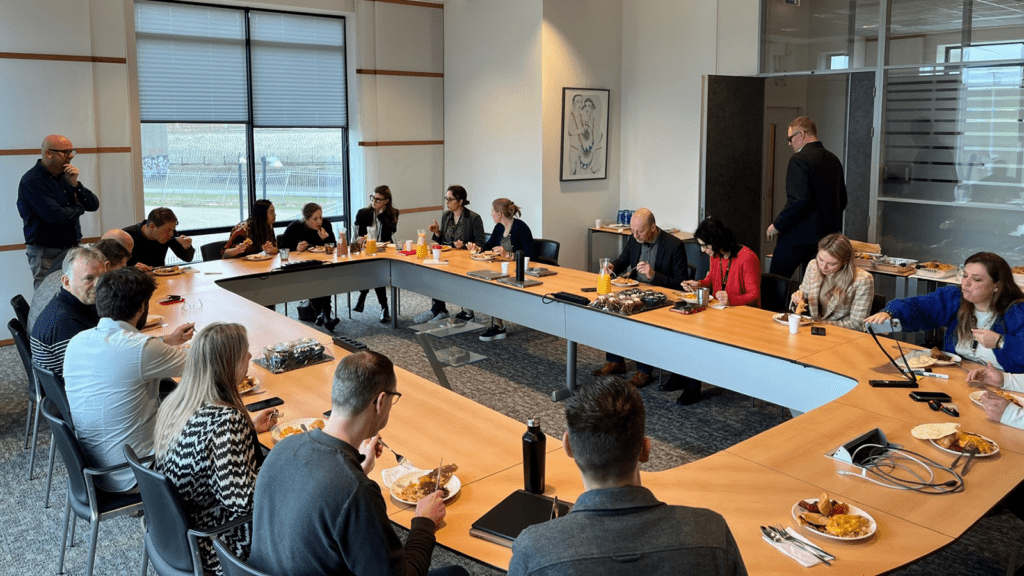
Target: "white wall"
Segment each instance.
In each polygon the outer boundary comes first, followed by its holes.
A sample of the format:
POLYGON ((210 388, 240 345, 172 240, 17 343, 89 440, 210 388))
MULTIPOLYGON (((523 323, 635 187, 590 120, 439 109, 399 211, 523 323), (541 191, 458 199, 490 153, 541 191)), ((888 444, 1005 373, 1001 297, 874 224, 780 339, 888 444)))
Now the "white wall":
POLYGON ((536 236, 544 236, 542 185, 542 120, 541 51, 542 0, 449 0, 445 5, 445 185, 460 184, 466 186, 472 209, 482 214, 487 232, 491 230, 490 205, 495 198, 508 197, 523 208, 522 217, 536 236))
POLYGON ((543 205, 544 238, 560 241, 559 265, 580 269, 584 267, 586 237, 583 232, 598 218, 613 219, 619 207, 620 185, 620 108, 622 63, 622 0, 590 0, 584 3, 559 0, 545 0, 543 10, 542 74, 543 90, 543 205), (562 121, 562 90, 565 86, 610 89, 610 115, 607 132, 608 163, 606 179, 562 182, 560 176, 562 121))

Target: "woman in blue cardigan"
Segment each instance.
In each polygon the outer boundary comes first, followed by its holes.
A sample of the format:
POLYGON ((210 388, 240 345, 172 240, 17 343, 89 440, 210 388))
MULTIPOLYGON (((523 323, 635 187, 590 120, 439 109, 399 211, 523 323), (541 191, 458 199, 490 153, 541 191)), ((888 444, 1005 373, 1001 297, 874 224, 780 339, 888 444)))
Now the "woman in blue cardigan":
MULTIPOLYGON (((523 251, 525 257, 533 259, 535 255, 535 248, 532 233, 528 225, 518 218, 521 214, 521 209, 508 198, 500 198, 493 201, 491 213, 495 226, 489 238, 482 248, 483 251, 493 250, 496 255, 508 254, 513 255, 518 251, 523 251)), ((503 320, 492 316, 491 327, 478 337, 482 341, 492 341, 506 338, 506 331, 503 320)), ((473 243, 467 244, 471 252, 475 252, 477 247, 473 243)))
POLYGON ((903 331, 910 332, 945 328, 944 350, 984 364, 988 362, 1001 369, 1010 372, 1024 372, 1024 294, 1013 281, 1011 269, 1003 258, 993 253, 982 252, 970 256, 965 262, 961 286, 946 286, 926 295, 889 302, 883 311, 867 318, 865 324, 878 324, 894 319, 899 320, 903 331))

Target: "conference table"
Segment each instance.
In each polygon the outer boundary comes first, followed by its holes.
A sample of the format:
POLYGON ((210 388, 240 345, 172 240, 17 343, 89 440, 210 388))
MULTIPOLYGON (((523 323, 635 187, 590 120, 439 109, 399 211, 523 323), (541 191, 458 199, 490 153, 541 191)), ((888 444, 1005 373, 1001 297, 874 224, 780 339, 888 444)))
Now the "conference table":
MULTIPOLYGON (((342 257, 292 252, 292 260, 318 259, 325 265, 297 270, 282 269, 278 256, 265 261, 221 260, 190 265, 182 274, 160 278, 150 311, 166 317, 154 333, 166 333, 184 321, 196 322, 199 329, 213 321, 237 321, 248 327, 252 357, 261 358, 265 346, 306 336, 319 340, 336 359, 346 354, 324 333, 267 309, 266 305, 387 285, 441 299, 566 339, 567 386, 573 385, 576 344, 594 346, 806 413, 706 458, 669 470, 641 473, 642 482, 666 503, 709 508, 725 516, 751 574, 790 574, 803 568, 762 541, 759 526, 769 524, 795 525, 789 513, 797 499, 816 498, 824 491, 871 514, 879 525, 875 536, 855 543, 814 540, 838 557, 831 568, 818 565, 808 570, 833 574, 879 574, 912 562, 954 542, 1024 478, 1024 431, 989 422, 968 397, 964 367, 937 367, 949 380, 927 379, 922 388, 947 392, 960 407, 961 418, 954 419, 907 398, 908 390, 870 388, 867 380, 898 377, 869 334, 828 326, 826 336, 813 336, 807 327, 793 335, 767 311, 737 306, 685 316, 664 308, 625 317, 544 297, 560 290, 582 295, 581 288, 596 285, 596 274, 556 267, 557 275, 541 278, 542 285, 523 289, 466 276, 470 270, 498 270, 500 264, 471 260, 465 251, 444 252, 445 265, 435 265, 389 250, 373 256, 342 257), (939 496, 884 488, 860 478, 838 475, 836 463, 824 455, 866 431, 880 427, 892 441, 944 463, 953 458, 909 434, 920 423, 954 421, 999 443, 999 454, 974 461, 963 492, 939 496), (184 305, 160 306, 155 302, 168 293, 183 295, 184 305)), ((462 489, 449 503, 448 514, 436 537, 439 544, 500 569, 507 568, 512 550, 469 535, 471 523, 523 484, 521 440, 525 425, 396 366, 402 398, 383 433, 389 444, 417 465, 429 470, 441 461, 458 464, 462 489)), ((284 418, 319 417, 329 408, 334 361, 279 374, 252 365, 265 393, 245 400, 282 397, 284 418)), ((573 502, 584 489, 577 470, 562 449, 560 439, 548 437, 546 494, 573 502)), ((371 475, 381 485, 392 521, 409 527, 415 509, 390 498, 379 474, 398 463, 386 451, 371 475)), ((260 438, 269 447, 273 442, 269 432, 260 438)))

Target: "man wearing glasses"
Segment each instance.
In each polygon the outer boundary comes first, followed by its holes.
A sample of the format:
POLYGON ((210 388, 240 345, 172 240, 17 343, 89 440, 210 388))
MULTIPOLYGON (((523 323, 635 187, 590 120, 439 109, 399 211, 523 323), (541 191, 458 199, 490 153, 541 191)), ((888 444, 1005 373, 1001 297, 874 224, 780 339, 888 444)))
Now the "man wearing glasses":
MULTIPOLYGON (((789 159, 786 182, 787 202, 766 231, 767 240, 779 240, 773 252, 770 272, 789 278, 798 267, 805 265, 816 257, 818 241, 829 234, 842 231, 844 210, 847 204, 847 193, 843 168, 839 159, 818 141, 815 122, 801 115, 789 124, 787 140, 796 153, 789 159)), ((785 297, 781 295, 765 294, 761 296, 766 309, 772 309, 773 299, 785 297)))
POLYGON ((86 211, 93 212, 99 209, 98 197, 78 181, 79 170, 70 163, 76 152, 70 140, 60 135, 48 135, 41 145, 41 158, 22 178, 19 185, 17 206, 23 222, 27 256, 34 280, 34 288, 38 287, 53 262, 62 252, 78 244, 82 237, 80 217, 86 211))

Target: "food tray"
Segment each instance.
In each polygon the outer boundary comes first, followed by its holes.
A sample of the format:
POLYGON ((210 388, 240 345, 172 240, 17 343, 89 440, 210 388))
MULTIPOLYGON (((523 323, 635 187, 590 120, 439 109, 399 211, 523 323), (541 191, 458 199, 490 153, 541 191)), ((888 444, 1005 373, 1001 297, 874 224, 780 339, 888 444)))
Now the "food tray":
POLYGON ((304 367, 323 363, 333 361, 334 357, 325 353, 321 354, 305 361, 289 361, 281 368, 277 370, 272 369, 265 358, 258 358, 253 360, 254 363, 275 374, 280 374, 304 367))
POLYGON ((919 276, 932 279, 942 279, 951 277, 955 275, 957 271, 956 267, 946 270, 942 270, 927 268, 918 268, 916 273, 919 276))
POLYGON ((659 295, 663 298, 653 297, 657 300, 653 302, 649 301, 639 306, 631 307, 627 312, 619 308, 606 306, 601 296, 591 302, 590 307, 612 314, 626 317, 656 309, 674 305, 676 302, 669 299, 662 293, 656 291, 637 288, 630 288, 618 292, 614 292, 604 296, 612 297, 620 299, 625 297, 634 296, 640 297, 647 296, 650 301, 652 295, 659 295))
POLYGON ((918 271, 916 267, 918 261, 909 259, 886 257, 875 260, 874 265, 875 269, 884 272, 901 275, 911 275, 918 271))

